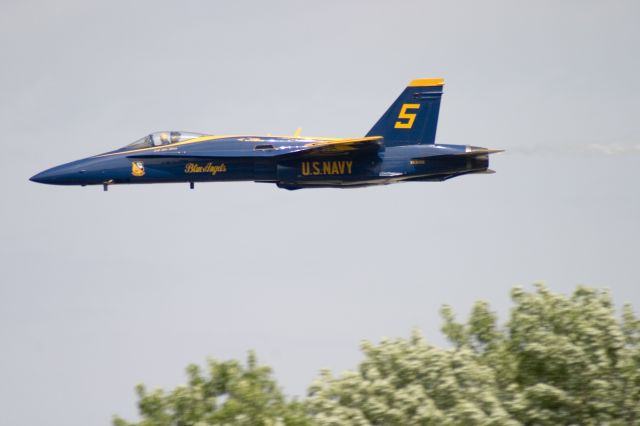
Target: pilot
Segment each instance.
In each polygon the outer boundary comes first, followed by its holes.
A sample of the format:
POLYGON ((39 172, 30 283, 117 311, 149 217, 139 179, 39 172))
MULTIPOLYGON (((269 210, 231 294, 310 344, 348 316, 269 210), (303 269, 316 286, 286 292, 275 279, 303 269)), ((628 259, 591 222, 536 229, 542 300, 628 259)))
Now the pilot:
POLYGON ((162 145, 169 144, 170 142, 169 134, 167 132, 164 132, 160 133, 160 144, 162 145))
POLYGON ((175 143, 180 141, 180 134, 181 133, 173 131, 175 132, 171 132, 170 137, 171 135, 171 143, 175 143))

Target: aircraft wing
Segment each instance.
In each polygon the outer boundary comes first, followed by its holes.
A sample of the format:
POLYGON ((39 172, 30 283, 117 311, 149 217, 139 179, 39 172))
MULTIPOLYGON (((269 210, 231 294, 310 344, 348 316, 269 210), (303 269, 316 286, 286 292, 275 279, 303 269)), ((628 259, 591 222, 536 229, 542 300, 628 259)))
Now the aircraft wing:
POLYGON ((320 156, 326 156, 337 155, 345 153, 376 153, 383 147, 383 138, 377 136, 373 137, 368 137, 352 139, 343 139, 335 141, 321 142, 317 142, 306 144, 302 149, 286 154, 289 156, 299 156, 303 157, 320 156))

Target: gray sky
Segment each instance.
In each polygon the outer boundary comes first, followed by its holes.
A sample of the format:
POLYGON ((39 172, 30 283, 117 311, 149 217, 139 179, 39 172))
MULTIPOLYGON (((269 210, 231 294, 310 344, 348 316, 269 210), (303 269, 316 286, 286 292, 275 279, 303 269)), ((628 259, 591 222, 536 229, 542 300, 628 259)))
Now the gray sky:
POLYGON ((442 344, 438 308, 447 302, 463 317, 475 299, 486 299, 506 318, 509 288, 544 279, 554 291, 570 292, 578 283, 610 288, 616 301, 639 305, 640 201, 639 185, 640 5, 637 1, 435 2, 414 1, 232 2, 196 1, 5 1, 0 4, 0 103, 2 203, 0 230, 0 425, 107 425, 113 413, 135 419, 134 384, 170 387, 184 381, 184 366, 207 358, 241 358, 254 347, 288 393, 301 395, 323 366, 338 372, 357 365, 359 339, 406 335, 417 325, 433 343, 442 344), (284 191, 270 185, 250 183, 186 185, 118 186, 103 194, 101 187, 55 187, 29 183, 28 177, 51 166, 120 147, 152 131, 168 129, 200 131, 215 134, 290 134, 300 125, 307 136, 363 136, 413 77, 446 77, 437 142, 508 149, 491 160, 495 175, 462 177, 443 183, 403 184, 369 189, 284 191))

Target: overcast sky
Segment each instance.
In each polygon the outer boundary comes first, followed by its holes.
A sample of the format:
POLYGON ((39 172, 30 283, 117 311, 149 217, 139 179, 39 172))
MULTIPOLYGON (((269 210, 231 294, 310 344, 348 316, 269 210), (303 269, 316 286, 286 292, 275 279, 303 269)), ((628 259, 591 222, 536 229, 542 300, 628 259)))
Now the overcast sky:
POLYGON ((511 287, 543 280, 555 291, 569 293, 579 284, 611 289, 616 303, 630 302, 639 310, 640 196, 640 106, 640 3, 636 1, 435 2, 419 1, 135 1, 3 1, 0 5, 0 106, 2 203, 0 225, 0 425, 108 425, 113 413, 136 419, 134 384, 171 387, 184 381, 184 369, 189 362, 202 363, 206 357, 243 359, 248 349, 255 349, 261 361, 274 367, 277 378, 288 394, 302 395, 321 367, 340 371, 357 366, 359 340, 408 335, 413 326, 421 328, 429 341, 441 345, 439 306, 449 304, 464 318, 474 300, 487 299, 505 320, 511 287), (100 187, 55 187, 28 182, 29 177, 45 168, 120 147, 155 130, 187 130, 217 134, 290 134, 300 125, 305 135, 347 137, 363 136, 411 79, 420 77, 446 77, 437 142, 507 149, 491 159, 497 174, 462 177, 443 183, 411 183, 352 190, 321 189, 290 192, 265 184, 247 183, 183 185, 114 186, 105 194, 100 187))

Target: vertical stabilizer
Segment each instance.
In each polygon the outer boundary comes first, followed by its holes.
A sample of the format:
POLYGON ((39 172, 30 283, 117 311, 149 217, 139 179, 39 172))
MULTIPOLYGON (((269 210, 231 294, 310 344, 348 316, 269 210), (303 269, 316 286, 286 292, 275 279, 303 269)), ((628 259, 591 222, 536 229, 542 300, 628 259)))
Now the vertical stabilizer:
POLYGON ((423 144, 434 144, 440 106, 444 83, 444 79, 440 78, 414 79, 367 134, 366 136, 380 136, 384 137, 385 146, 393 146, 423 144))

